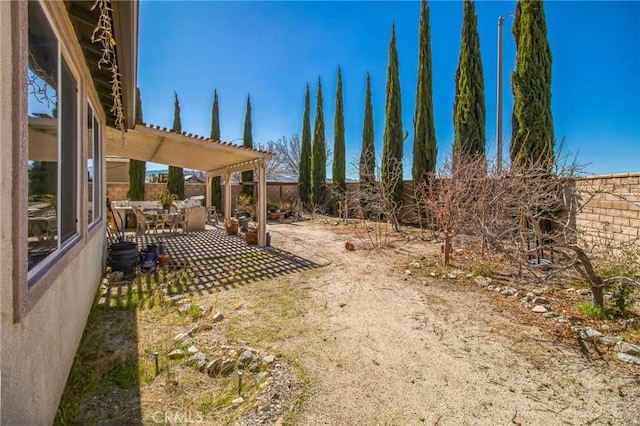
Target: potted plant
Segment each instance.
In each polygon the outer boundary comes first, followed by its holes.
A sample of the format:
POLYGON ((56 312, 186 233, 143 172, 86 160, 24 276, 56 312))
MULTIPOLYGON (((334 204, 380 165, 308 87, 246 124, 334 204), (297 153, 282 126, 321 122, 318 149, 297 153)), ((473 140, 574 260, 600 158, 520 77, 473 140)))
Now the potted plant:
POLYGON ((237 213, 237 217, 239 221, 241 231, 246 233, 249 220, 255 216, 255 207, 251 196, 246 194, 239 194, 236 205, 237 213))
POLYGON ((258 224, 255 222, 250 222, 248 225, 247 229, 245 232, 245 236, 246 244, 249 245, 257 245, 258 243, 258 224))
POLYGON ((225 228, 228 236, 229 235, 234 235, 238 233, 238 229, 239 225, 238 219, 232 217, 232 218, 225 220, 225 228))
POLYGON ((168 213, 172 204, 176 199, 178 195, 170 193, 167 189, 167 191, 163 192, 157 194, 156 198, 162 205, 163 210, 168 213))

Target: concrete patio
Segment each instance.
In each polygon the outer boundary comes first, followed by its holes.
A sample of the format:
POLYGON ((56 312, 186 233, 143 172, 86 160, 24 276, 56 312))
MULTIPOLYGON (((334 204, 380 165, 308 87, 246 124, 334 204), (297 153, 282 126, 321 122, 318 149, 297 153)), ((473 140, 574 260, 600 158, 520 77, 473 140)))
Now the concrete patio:
POLYGON ((139 250, 145 249, 147 245, 163 242, 171 259, 168 268, 185 269, 190 278, 183 289, 184 292, 209 293, 242 285, 258 280, 271 278, 320 266, 311 261, 271 247, 264 248, 253 245, 247 245, 242 234, 228 235, 223 227, 208 225, 204 231, 154 233, 138 234, 127 232, 124 238, 134 238, 139 250))

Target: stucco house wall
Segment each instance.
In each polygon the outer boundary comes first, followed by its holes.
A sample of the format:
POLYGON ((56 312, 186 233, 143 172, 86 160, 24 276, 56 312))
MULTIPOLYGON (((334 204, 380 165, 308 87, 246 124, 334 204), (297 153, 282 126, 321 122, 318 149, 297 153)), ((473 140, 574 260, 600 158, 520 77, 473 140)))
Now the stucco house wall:
MULTIPOLYGON (((35 277, 27 275, 27 166, 29 139, 27 109, 27 2, 4 2, 0 3, 0 178, 0 266, 0 424, 5 425, 48 425, 52 423, 101 277, 106 247, 104 219, 99 219, 90 226, 86 214, 79 214, 76 237, 63 249, 35 277)), ((78 117, 87 117, 87 101, 95 105, 94 114, 104 134, 106 119, 92 81, 63 2, 42 2, 42 6, 47 14, 64 50, 65 58, 77 72, 78 96, 78 117)), ((88 135, 84 119, 78 134, 79 153, 78 212, 87 211, 87 190, 82 179, 87 175, 84 141, 88 135)), ((100 157, 104 171, 104 143, 100 157)), ((103 178, 99 183, 103 194, 106 189, 103 178)))

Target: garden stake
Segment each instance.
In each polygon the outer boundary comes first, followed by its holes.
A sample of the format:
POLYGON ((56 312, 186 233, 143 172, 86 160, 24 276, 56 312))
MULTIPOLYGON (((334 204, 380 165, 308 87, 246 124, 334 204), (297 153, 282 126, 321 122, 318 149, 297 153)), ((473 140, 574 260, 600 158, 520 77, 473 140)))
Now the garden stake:
POLYGON ((155 376, 157 377, 159 374, 159 358, 157 350, 153 355, 154 355, 155 369, 155 376))

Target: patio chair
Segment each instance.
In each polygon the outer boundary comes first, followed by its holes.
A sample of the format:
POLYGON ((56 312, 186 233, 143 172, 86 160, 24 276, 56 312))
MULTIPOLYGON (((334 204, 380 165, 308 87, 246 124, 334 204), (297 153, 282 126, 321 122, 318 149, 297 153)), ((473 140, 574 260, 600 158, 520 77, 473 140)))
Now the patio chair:
POLYGON ((145 215, 141 209, 137 207, 133 207, 133 211, 135 215, 137 223, 137 227, 136 232, 145 234, 152 229, 157 235, 157 229, 159 225, 155 220, 145 215))
POLYGON ((187 231, 186 222, 187 211, 188 209, 183 210, 185 211, 178 211, 176 215, 173 217, 173 221, 172 226, 175 230, 176 233, 177 231, 179 226, 185 233, 187 231))

